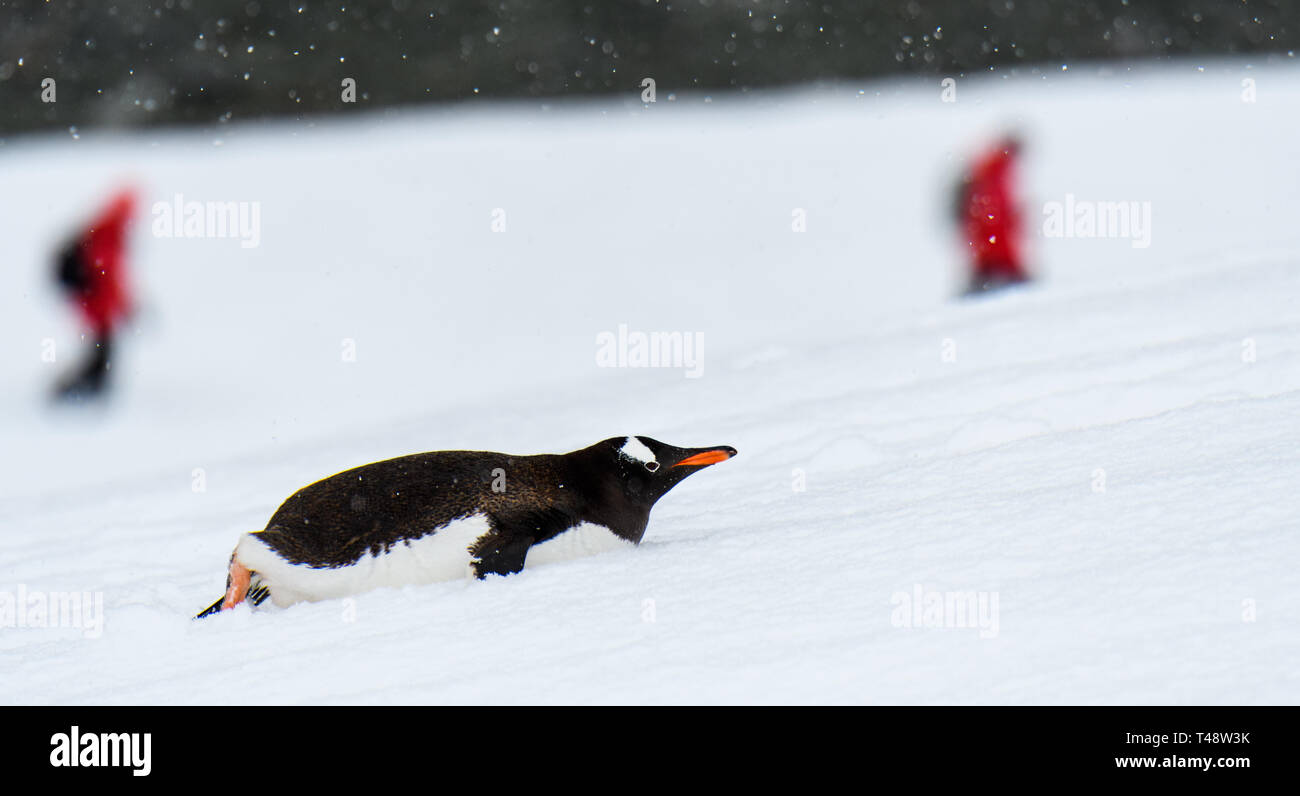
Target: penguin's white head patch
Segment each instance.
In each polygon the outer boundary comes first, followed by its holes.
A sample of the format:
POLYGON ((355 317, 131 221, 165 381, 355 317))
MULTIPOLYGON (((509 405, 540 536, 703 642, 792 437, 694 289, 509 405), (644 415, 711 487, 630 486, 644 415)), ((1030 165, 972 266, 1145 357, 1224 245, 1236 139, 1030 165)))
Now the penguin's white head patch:
POLYGON ((657 463, 655 456, 652 450, 636 436, 629 436, 620 450, 621 454, 628 458, 641 463, 657 463))

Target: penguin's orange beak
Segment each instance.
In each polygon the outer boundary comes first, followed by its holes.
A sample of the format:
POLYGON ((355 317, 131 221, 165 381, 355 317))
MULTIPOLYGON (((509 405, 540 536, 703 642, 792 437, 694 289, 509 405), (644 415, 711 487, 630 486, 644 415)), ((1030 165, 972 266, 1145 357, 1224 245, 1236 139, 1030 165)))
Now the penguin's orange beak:
POLYGON ((736 455, 737 451, 729 446, 720 447, 703 450, 675 463, 673 467, 688 466, 705 466, 724 461, 736 455))

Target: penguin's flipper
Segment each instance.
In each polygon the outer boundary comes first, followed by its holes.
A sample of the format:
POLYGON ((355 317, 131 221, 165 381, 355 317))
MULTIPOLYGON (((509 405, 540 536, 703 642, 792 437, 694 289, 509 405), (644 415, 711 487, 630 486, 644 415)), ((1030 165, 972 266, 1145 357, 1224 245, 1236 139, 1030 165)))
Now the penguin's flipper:
POLYGON ((482 581, 489 574, 507 575, 520 572, 524 567, 527 553, 534 540, 532 536, 516 537, 502 537, 492 533, 472 549, 474 576, 482 581))
POLYGON ((574 521, 569 514, 552 506, 547 508, 497 511, 489 515, 494 531, 481 539, 470 549, 475 577, 481 580, 488 574, 510 575, 522 571, 529 550, 538 539, 549 539, 573 525, 574 521))

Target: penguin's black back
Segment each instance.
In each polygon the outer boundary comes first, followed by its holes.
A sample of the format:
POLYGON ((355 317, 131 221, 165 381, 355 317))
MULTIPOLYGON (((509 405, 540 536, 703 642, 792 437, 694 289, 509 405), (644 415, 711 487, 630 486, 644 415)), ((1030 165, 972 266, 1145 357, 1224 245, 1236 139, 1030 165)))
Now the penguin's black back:
MULTIPOLYGON (((536 544, 581 521, 594 484, 564 455, 515 456, 483 451, 437 451, 410 455, 353 468, 304 487, 287 499, 257 536, 289 562, 316 567, 338 567, 353 564, 365 554, 380 555, 403 541, 419 538, 457 519, 481 513, 489 518, 498 543, 524 536, 536 544)), ((483 554, 494 540, 485 540, 483 554)))

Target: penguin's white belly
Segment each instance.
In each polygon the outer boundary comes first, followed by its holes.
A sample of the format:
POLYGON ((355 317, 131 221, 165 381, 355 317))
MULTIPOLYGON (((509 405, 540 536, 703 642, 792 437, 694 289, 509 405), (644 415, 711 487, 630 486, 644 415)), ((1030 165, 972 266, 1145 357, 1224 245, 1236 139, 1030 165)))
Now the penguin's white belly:
POLYGON ((375 555, 368 552, 350 566, 316 568, 287 561, 253 534, 244 534, 235 550, 236 559, 244 566, 260 574, 262 582, 269 587, 272 603, 281 607, 304 601, 313 601, 337 598, 385 587, 397 587, 461 579, 474 576, 470 549, 478 539, 490 531, 489 521, 482 515, 472 515, 452 522, 425 536, 393 545, 390 550, 375 555))
POLYGON ((529 549, 525 562, 525 568, 579 558, 620 549, 626 549, 636 546, 603 526, 597 524, 584 522, 567 530, 544 542, 533 546, 529 549))
MULTIPOLYGON (((402 542, 379 554, 366 553, 356 562, 347 566, 318 568, 286 561, 255 534, 245 534, 236 546, 235 557, 242 565, 255 572, 269 589, 271 602, 280 608, 300 602, 333 599, 382 588, 432 583, 475 577, 474 562, 470 550, 479 539, 492 530, 485 515, 474 515, 454 521, 423 537, 402 542)), ((525 568, 588 556, 635 546, 603 526, 590 523, 581 523, 530 549, 525 560, 525 568)))

